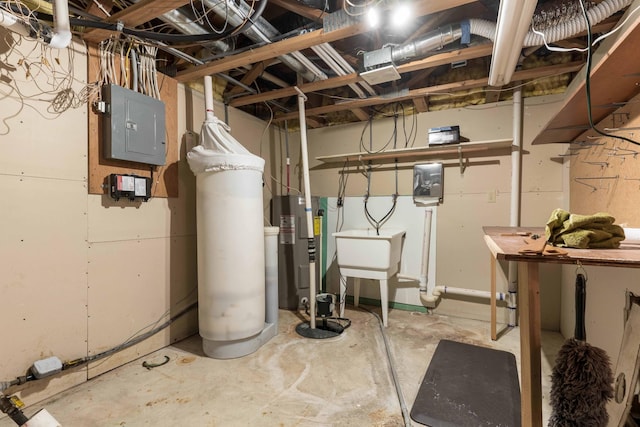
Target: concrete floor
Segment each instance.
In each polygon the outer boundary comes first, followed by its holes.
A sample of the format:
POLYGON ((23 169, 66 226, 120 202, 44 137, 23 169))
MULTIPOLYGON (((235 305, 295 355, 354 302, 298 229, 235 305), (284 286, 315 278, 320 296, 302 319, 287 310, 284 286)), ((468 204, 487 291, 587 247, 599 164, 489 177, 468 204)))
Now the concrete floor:
MULTIPOLYGON (((201 340, 197 335, 114 370, 25 410, 28 417, 44 406, 63 426, 278 426, 404 426, 402 411, 390 371, 378 318, 367 311, 349 307, 345 314, 353 323, 341 336, 324 340, 316 340, 300 337, 294 330, 302 318, 290 311, 280 311, 279 334, 253 354, 235 360, 218 360, 207 358, 201 350, 201 340), (166 357, 171 358, 167 364, 150 370, 142 367, 142 362, 159 363, 166 357)), ((410 411, 419 387, 439 340, 447 339, 509 351, 515 354, 519 366, 519 337, 517 328, 509 331, 496 342, 489 340, 489 323, 445 316, 390 309, 387 336, 407 410, 410 411)), ((543 421, 546 426, 550 410, 548 405, 549 377, 555 354, 565 340, 557 333, 543 333, 543 421)), ((0 419, 0 427, 15 426, 11 419, 0 419)), ((379 313, 379 307, 372 310, 379 313)))

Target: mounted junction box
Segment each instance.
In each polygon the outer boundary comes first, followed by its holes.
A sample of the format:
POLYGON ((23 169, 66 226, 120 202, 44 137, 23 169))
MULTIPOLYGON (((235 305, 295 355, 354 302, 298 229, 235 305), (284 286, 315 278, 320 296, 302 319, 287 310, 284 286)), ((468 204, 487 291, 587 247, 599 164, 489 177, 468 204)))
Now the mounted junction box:
POLYGON ((162 101, 117 85, 104 85, 102 89, 102 98, 105 103, 105 111, 103 115, 103 154, 108 159, 114 159, 125 160, 155 165, 164 165, 166 161, 165 105, 162 101))
POLYGON ((126 198, 132 201, 140 199, 146 202, 151 196, 151 186, 152 182, 151 178, 127 174, 111 174, 109 177, 109 192, 112 198, 117 201, 121 198, 126 198))

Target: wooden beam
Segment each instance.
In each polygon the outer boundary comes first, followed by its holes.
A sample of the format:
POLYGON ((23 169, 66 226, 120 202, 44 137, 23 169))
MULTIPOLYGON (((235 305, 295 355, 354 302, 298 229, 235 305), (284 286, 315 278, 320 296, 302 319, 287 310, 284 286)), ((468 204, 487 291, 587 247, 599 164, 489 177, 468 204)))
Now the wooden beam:
POLYGON ((351 111, 360 121, 365 121, 369 120, 370 116, 369 114, 362 109, 357 108, 351 111))
MULTIPOLYGON (((241 78, 241 83, 247 86, 249 86, 254 83, 257 78, 263 73, 266 68, 270 65, 272 61, 263 61, 255 65, 241 78)), ((228 91, 227 95, 231 96, 232 95, 241 93, 246 90, 240 86, 236 86, 228 91)))
MULTIPOLYGON (((409 100, 439 92, 450 92, 481 87, 488 85, 488 78, 477 79, 448 83, 440 85, 411 90, 408 94, 397 97, 392 100, 380 96, 343 102, 336 104, 307 109, 306 116, 320 115, 340 111, 394 102, 409 100)), ((520 71, 516 71, 513 75, 513 81, 522 80, 526 80, 578 71, 583 65, 582 61, 565 64, 556 65, 520 71)), ((297 117, 297 111, 276 116, 275 122, 291 119, 297 117)))
POLYGON ((113 0, 101 0, 99 4, 94 2, 90 2, 85 11, 91 15, 102 18, 108 17, 108 14, 104 12, 105 9, 108 13, 112 8, 114 3, 113 0))
MULTIPOLYGON (((115 23, 119 21, 123 22, 126 27, 135 27, 141 24, 149 21, 167 12, 178 8, 188 3, 190 0, 142 0, 117 13, 103 20, 108 23, 115 23)), ((86 30, 83 35, 83 39, 89 42, 99 42, 109 37, 114 32, 109 30, 97 29, 92 28, 86 30)))
MULTIPOLYGON (((427 58, 401 65, 397 69, 400 74, 421 70, 442 65, 461 60, 466 60, 491 55, 492 51, 492 44, 485 44, 456 51, 448 52, 431 56, 427 58)), ((364 80, 356 73, 352 73, 347 75, 311 83, 299 85, 300 90, 306 93, 314 91, 320 91, 340 87, 364 80)), ((295 88, 285 88, 267 92, 260 94, 238 98, 232 101, 229 105, 237 107, 292 96, 296 94, 295 88)))
MULTIPOLYGON (((362 80, 355 72, 347 75, 319 81, 315 82, 298 85, 298 88, 305 93, 314 92, 348 85, 362 80)), ((230 102, 230 105, 235 107, 247 105, 296 95, 297 93, 294 87, 288 87, 274 90, 260 94, 252 95, 244 97, 238 98, 230 102)))
POLYGON ((270 3, 297 14, 315 22, 322 22, 323 17, 327 14, 324 11, 306 6, 301 3, 297 1, 289 0, 269 0, 270 3))
MULTIPOLYGON (((629 19, 617 33, 603 41, 598 49, 594 52, 591 73, 591 102, 594 107, 592 111, 593 122, 597 123, 617 108, 615 103, 626 102, 638 93, 638 71, 640 64, 640 60, 637 54, 637 49, 640 44, 640 21, 636 19, 629 19)), ((573 80, 567 89, 565 98, 558 114, 551 118, 540 133, 533 140, 532 144, 561 143, 569 143, 584 132, 584 125, 588 125, 588 118, 586 94, 586 68, 585 66, 573 80)))
MULTIPOLYGON (((206 64, 195 66, 186 70, 179 72, 176 77, 179 82, 185 82, 232 69, 293 52, 303 50, 322 43, 329 43, 354 36, 372 30, 366 22, 359 23, 328 32, 321 30, 312 31, 298 36, 286 39, 223 59, 206 64)), ((419 1, 414 4, 414 16, 422 16, 477 1, 478 0, 432 0, 430 1, 419 1)))
POLYGON ((485 103, 491 103, 498 102, 501 92, 501 87, 491 87, 491 89, 486 90, 485 95, 485 103))
POLYGON ((418 113, 428 112, 428 98, 426 97, 418 97, 413 99, 413 101, 415 108, 418 113))

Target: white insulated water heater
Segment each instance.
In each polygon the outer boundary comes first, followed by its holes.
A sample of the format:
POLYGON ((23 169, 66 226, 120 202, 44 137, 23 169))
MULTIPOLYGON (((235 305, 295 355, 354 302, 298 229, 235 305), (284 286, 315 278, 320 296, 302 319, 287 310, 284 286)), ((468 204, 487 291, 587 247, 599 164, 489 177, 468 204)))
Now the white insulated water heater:
POLYGON ((196 204, 197 226, 199 325, 199 332, 203 340, 203 350, 209 357, 220 358, 241 357, 254 351, 264 342, 265 316, 265 229, 263 221, 263 195, 262 176, 265 160, 252 154, 230 135, 228 126, 219 120, 207 108, 207 117, 202 127, 201 144, 193 148, 187 155, 189 164, 196 177, 196 204))

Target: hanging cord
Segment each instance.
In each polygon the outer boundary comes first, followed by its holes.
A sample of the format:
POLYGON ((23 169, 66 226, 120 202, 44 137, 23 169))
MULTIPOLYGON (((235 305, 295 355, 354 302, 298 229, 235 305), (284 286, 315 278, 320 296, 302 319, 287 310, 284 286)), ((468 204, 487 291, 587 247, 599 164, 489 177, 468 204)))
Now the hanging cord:
POLYGON ((587 52, 587 64, 585 84, 587 104, 588 118, 590 127, 599 134, 603 136, 619 139, 629 142, 636 145, 640 145, 640 142, 638 142, 626 137, 613 135, 602 131, 596 128, 593 122, 592 114, 591 95, 591 85, 590 78, 592 62, 592 53, 593 49, 592 40, 592 32, 589 19, 584 2, 584 0, 580 0, 583 15, 586 22, 588 47, 587 52))
MULTIPOLYGON (((387 213, 379 220, 375 219, 368 210, 368 200, 370 195, 371 173, 371 161, 369 161, 367 168, 367 190, 364 201, 364 208, 367 219, 376 230, 376 235, 379 235, 379 231, 382 226, 391 216, 394 212, 397 204, 398 190, 398 176, 397 157, 395 160, 395 192, 392 196, 393 202, 391 207, 387 213)), ((394 148, 396 148, 397 140, 397 114, 394 117, 394 129, 392 137, 394 141, 394 148)), ((372 144, 372 128, 370 125, 370 148, 372 144)), ((370 120, 372 120, 372 116, 370 116, 370 120)))

